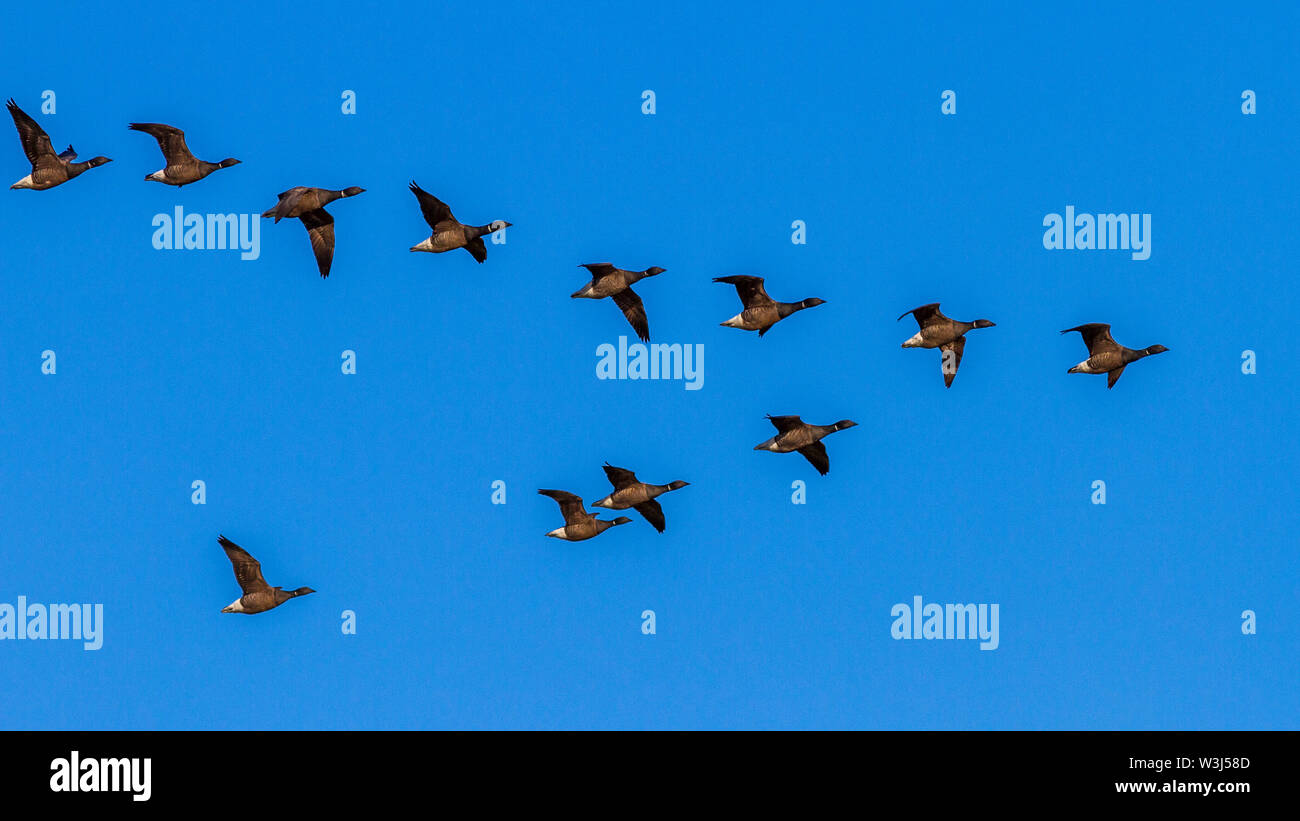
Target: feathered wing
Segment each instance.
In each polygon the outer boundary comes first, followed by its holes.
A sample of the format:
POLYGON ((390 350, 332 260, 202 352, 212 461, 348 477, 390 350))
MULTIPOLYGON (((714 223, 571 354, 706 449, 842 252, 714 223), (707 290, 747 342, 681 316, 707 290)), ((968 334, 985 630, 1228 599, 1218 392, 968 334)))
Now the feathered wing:
POLYGON ((232 564, 237 581, 245 595, 266 590, 270 587, 263 578, 259 562, 238 545, 223 536, 219 536, 218 540, 232 564))
POLYGON ((184 132, 177 128, 162 123, 131 123, 128 127, 132 130, 140 131, 151 135, 156 139, 168 165, 194 161, 196 159, 189 150, 186 144, 184 132))
POLYGON ((1108 372, 1108 389, 1112 389, 1122 374, 1126 365, 1122 365, 1108 372))
POLYGON ((617 267, 610 263, 596 263, 594 264, 582 264, 578 267, 584 267, 591 273, 593 282, 616 271, 617 267))
POLYGON ((619 490, 639 483, 633 471, 613 466, 607 463, 602 467, 605 473, 615 490, 619 490))
POLYGON ((642 300, 629 287, 620 292, 615 294, 612 298, 632 327, 640 340, 644 342, 649 342, 648 318, 642 300))
POLYGON ((423 217, 428 224, 435 232, 439 230, 439 223, 450 220, 455 220, 449 207, 436 197, 419 187, 413 180, 408 187, 416 197, 419 203, 423 217))
POLYGON ((734 285, 745 308, 751 308, 769 304, 773 302, 765 290, 763 278, 754 276, 742 275, 731 276, 714 278, 714 282, 725 283, 734 285))
POLYGON ((818 470, 821 475, 827 475, 829 471, 829 457, 824 445, 820 440, 797 450, 818 470))
POLYGON ((11 99, 7 103, 7 107, 12 117, 26 156, 34 169, 60 163, 54 151, 48 134, 11 99))
POLYGON ((801 427, 803 423, 800 417, 796 415, 776 416, 767 415, 767 417, 777 429, 781 433, 785 433, 793 429, 801 427))
POLYGON ((583 500, 579 496, 565 491, 542 489, 537 493, 550 497, 558 503, 566 525, 582 522, 592 517, 586 512, 583 500))
POLYGON ((486 247, 482 237, 477 237, 468 241, 464 247, 479 264, 484 263, 486 259, 487 253, 486 247))
POLYGON ((324 278, 328 278, 332 264, 335 242, 334 221, 331 215, 322 208, 304 214, 299 218, 307 229, 320 274, 324 278))
POLYGON ((941 369, 946 387, 950 387, 954 380, 961 361, 964 350, 965 336, 960 336, 951 342, 941 346, 941 369), (951 369, 947 364, 949 352, 951 352, 951 369))
POLYGON ((1095 355, 1109 351, 1117 351, 1121 348, 1111 337, 1109 324, 1101 323, 1090 323, 1064 330, 1060 333, 1079 332, 1091 355, 1095 355))
POLYGON ((922 329, 930 322, 936 319, 946 319, 939 309, 941 303, 931 303, 913 309, 902 314, 897 318, 900 320, 909 314, 912 314, 922 329))
POLYGON ((652 499, 633 506, 657 531, 661 533, 665 530, 666 522, 664 514, 660 505, 656 500, 652 499))

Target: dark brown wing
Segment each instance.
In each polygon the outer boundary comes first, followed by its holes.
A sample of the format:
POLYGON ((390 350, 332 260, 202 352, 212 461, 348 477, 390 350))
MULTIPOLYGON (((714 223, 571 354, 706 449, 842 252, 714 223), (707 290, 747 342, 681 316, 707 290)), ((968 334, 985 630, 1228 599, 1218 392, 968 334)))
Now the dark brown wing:
POLYGON ((963 336, 941 347, 941 369, 946 386, 950 388, 961 362, 966 338, 963 336), (948 353, 952 351, 951 364, 948 363, 949 358, 948 353))
POLYGON ((304 213, 300 219, 308 231, 310 240, 322 278, 328 278, 330 272, 335 243, 334 220, 331 215, 322 208, 304 213))
POLYGON ((1112 389, 1122 374, 1126 365, 1123 365, 1108 372, 1108 389, 1112 389))
POLYGON ((610 263, 597 263, 595 264, 583 264, 579 266, 587 269, 592 275, 593 282, 616 271, 617 267, 610 263))
POLYGON ((818 471, 822 475, 827 475, 829 471, 829 457, 824 445, 820 440, 798 450, 818 471))
POLYGON ((219 536, 218 541, 225 551, 232 564, 237 581, 245 595, 271 589, 263 578, 259 562, 238 545, 223 536, 219 536))
POLYGON ((58 158, 66 162, 71 162, 77 159, 78 154, 70 144, 65 151, 59 154, 58 158))
POLYGON ((713 278, 714 282, 726 283, 734 285, 745 308, 750 308, 769 304, 773 301, 764 289, 764 279, 760 277, 741 275, 713 278))
POLYGON ((13 119, 25 153, 33 168, 39 165, 48 165, 52 161, 58 165, 58 158, 54 151, 48 134, 11 99, 7 103, 7 107, 13 119))
POLYGON ((633 471, 612 466, 608 462, 602 468, 616 491, 639 483, 633 471))
POLYGON ((800 427, 804 424, 800 417, 796 415, 776 416, 767 415, 767 417, 781 434, 800 427))
POLYGON ((1111 337, 1109 324, 1099 323, 1090 323, 1061 331, 1062 334, 1076 331, 1082 334, 1083 340, 1091 355, 1109 351, 1117 351, 1121 348, 1111 337))
POLYGON ((479 263, 484 263, 487 255, 486 246, 481 236, 468 241, 464 247, 474 258, 479 263))
POLYGON ((130 123, 129 129, 143 132, 151 135, 156 139, 168 165, 178 164, 195 161, 194 157, 186 145, 184 132, 177 128, 168 125, 157 123, 130 123))
POLYGON ((931 303, 916 308, 902 314, 897 318, 900 320, 909 314, 913 315, 917 321, 919 326, 923 328, 929 323, 948 319, 939 310, 940 303, 931 303))
POLYGON ((590 514, 586 512, 582 499, 576 495, 568 492, 558 490, 540 489, 538 493, 554 499, 559 505, 566 525, 580 523, 590 518, 590 514))
POLYGON ((642 300, 629 287, 613 295, 612 299, 621 310, 642 342, 649 342, 648 318, 646 314, 642 300))
POLYGON ((413 180, 408 187, 415 195, 420 205, 423 217, 431 228, 436 230, 439 223, 445 220, 455 220, 449 207, 439 199, 420 188, 413 180))
POLYGON ((652 499, 637 505, 633 507, 660 533, 664 532, 666 524, 664 514, 660 505, 656 500, 652 499))

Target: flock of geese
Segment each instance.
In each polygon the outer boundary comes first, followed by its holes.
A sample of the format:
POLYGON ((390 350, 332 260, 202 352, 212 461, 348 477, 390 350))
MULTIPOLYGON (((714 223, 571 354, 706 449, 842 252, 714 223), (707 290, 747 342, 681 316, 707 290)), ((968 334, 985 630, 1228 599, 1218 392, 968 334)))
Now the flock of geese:
MULTIPOLYGON (((47 133, 10 98, 7 104, 32 172, 12 185, 11 189, 49 190, 112 160, 101 155, 79 163, 72 145, 57 154, 47 133)), ((279 194, 277 203, 261 215, 269 219, 298 218, 306 228, 321 278, 329 277, 335 245, 334 219, 325 206, 365 192, 355 185, 338 191, 298 185, 279 194)), ((499 220, 480 225, 461 223, 446 204, 413 182, 409 186, 432 233, 409 251, 443 253, 463 248, 480 264, 487 259, 484 237, 513 224, 499 220)), ((944 386, 951 387, 963 356, 967 332, 996 326, 987 319, 961 322, 945 316, 936 302, 907 311, 917 322, 920 330, 901 344, 903 348, 940 349, 944 386)), ((651 338, 644 303, 631 286, 666 271, 656 266, 639 271, 625 270, 608 263, 583 264, 592 277, 572 298, 612 299, 643 343, 651 338)), ((154 137, 167 164, 161 169, 145 176, 145 180, 180 187, 200 181, 215 172, 241 163, 230 157, 214 163, 198 159, 189 151, 183 130, 161 123, 130 123, 128 128, 154 137)), ((799 311, 826 304, 814 296, 794 302, 777 301, 768 295, 762 277, 739 275, 714 278, 714 282, 735 286, 743 310, 720 325, 765 335, 774 325, 799 311)), ((822 476, 829 473, 829 457, 822 439, 857 424, 847 419, 828 425, 807 424, 798 415, 768 416, 777 434, 753 448, 760 451, 801 454, 822 476)), ((262 575, 259 562, 239 546, 222 536, 217 539, 229 558, 243 595, 221 612, 253 614, 268 611, 290 599, 316 592, 307 586, 290 591, 268 585, 262 575)), ((640 482, 632 471, 607 464, 603 468, 614 490, 593 505, 615 511, 634 509, 661 534, 667 522, 657 497, 689 485, 681 479, 661 485, 640 482)), ((1115 342, 1106 323, 1090 323, 1061 331, 1080 333, 1090 355, 1067 373, 1105 374, 1112 389, 1128 365, 1139 359, 1169 350, 1160 344, 1133 350, 1115 342)), ((581 497, 563 490, 541 489, 538 493, 557 501, 565 524, 545 535, 568 541, 590 540, 609 528, 632 522, 626 515, 605 521, 588 511, 581 497)))

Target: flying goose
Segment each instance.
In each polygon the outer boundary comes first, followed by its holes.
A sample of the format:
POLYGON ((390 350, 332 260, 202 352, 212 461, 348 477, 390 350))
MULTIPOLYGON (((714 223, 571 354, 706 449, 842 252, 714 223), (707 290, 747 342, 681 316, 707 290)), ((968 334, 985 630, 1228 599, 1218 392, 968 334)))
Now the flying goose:
POLYGON ((243 613, 252 614, 259 613, 275 608, 292 598, 317 592, 310 587, 301 587, 291 591, 286 591, 280 587, 270 587, 263 578, 259 562, 238 545, 220 535, 218 541, 225 551, 232 564, 234 573, 243 593, 241 597, 222 609, 221 613, 243 613))
POLYGON ((320 274, 324 278, 329 277, 335 245, 334 220, 330 214, 324 210, 324 206, 338 199, 358 195, 366 190, 355 186, 340 190, 335 190, 298 186, 279 194, 277 204, 263 213, 262 217, 273 217, 276 224, 283 218, 299 218, 307 229, 320 274))
POLYGON ((621 516, 611 521, 601 520, 585 510, 583 500, 574 494, 559 490, 541 489, 538 493, 554 499, 559 505, 566 524, 545 535, 569 541, 580 541, 592 538, 613 526, 631 523, 631 518, 621 516))
POLYGON ((676 480, 666 485, 652 485, 638 481, 633 471, 612 466, 606 462, 603 468, 615 491, 599 501, 593 503, 593 506, 617 510, 634 508, 661 533, 665 531, 665 519, 661 506, 655 499, 662 494, 688 486, 688 482, 676 480))
POLYGON ((734 317, 720 324, 726 327, 732 327, 750 331, 758 330, 760 338, 777 322, 800 310, 825 304, 824 300, 814 297, 792 303, 778 302, 772 299, 765 291, 763 278, 753 276, 738 275, 714 278, 714 282, 731 284, 735 286, 745 309, 734 317))
POLYGON ((829 458, 825 447, 820 440, 829 434, 857 425, 853 420, 842 420, 832 425, 812 425, 804 423, 799 416, 768 416, 767 417, 779 432, 776 436, 754 447, 754 450, 765 450, 778 453, 800 452, 823 476, 829 473, 829 458))
POLYGON ((899 316, 899 320, 912 313, 920 328, 919 332, 903 342, 901 347, 941 348, 941 368, 946 388, 951 386, 962 358, 965 342, 964 334, 973 329, 995 327, 995 323, 985 319, 978 319, 972 322, 955 321, 943 315, 939 309, 940 303, 931 303, 914 309, 899 316))
POLYGON ((1162 345, 1153 345, 1143 349, 1134 350, 1117 344, 1110 335, 1110 324, 1098 323, 1091 323, 1060 331, 1064 334, 1076 331, 1080 333, 1090 353, 1089 358, 1069 369, 1066 373, 1108 374, 1108 389, 1113 388, 1127 365, 1137 360, 1148 356, 1165 352, 1170 350, 1162 345))
POLYGON ((460 223, 453 215, 449 207, 439 199, 425 191, 412 181, 409 187, 419 202, 424 219, 432 229, 431 236, 408 250, 413 252, 420 251, 438 253, 464 248, 481 264, 485 261, 487 252, 482 237, 504 227, 512 227, 512 222, 496 221, 487 225, 473 226, 460 223))
POLYGON ((46 190, 61 184, 79 175, 88 169, 110 162, 110 158, 99 156, 83 162, 73 162, 78 155, 70 144, 62 154, 55 154, 48 134, 11 99, 6 104, 13 119, 25 153, 32 167, 32 173, 10 186, 10 190, 17 189, 46 190))
POLYGON ((130 123, 129 129, 147 133, 156 139, 166 162, 165 168, 145 176, 145 181, 155 181, 179 187, 198 181, 217 170, 239 164, 240 160, 229 157, 216 164, 197 159, 187 148, 184 131, 172 126, 158 123, 130 123))
POLYGON ((592 275, 591 281, 573 294, 570 298, 581 298, 600 299, 611 296, 643 343, 649 341, 648 319, 641 298, 631 289, 631 285, 643 279, 663 273, 666 269, 659 267, 652 267, 642 271, 621 270, 610 263, 582 264, 592 275))

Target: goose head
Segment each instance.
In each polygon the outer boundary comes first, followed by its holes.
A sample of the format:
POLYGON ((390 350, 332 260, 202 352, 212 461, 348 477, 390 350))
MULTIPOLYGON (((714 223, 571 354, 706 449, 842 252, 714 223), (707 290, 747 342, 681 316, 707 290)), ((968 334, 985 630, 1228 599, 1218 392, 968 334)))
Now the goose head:
POLYGON ((996 327, 995 323, 986 319, 977 319, 972 324, 974 329, 996 327))
POLYGON ((230 167, 234 165, 240 164, 241 161, 235 158, 227 158, 218 163, 218 168, 226 168, 230 167))
POLYGON ((365 192, 365 189, 356 186, 352 186, 344 189, 342 192, 342 196, 347 197, 358 195, 365 192))

